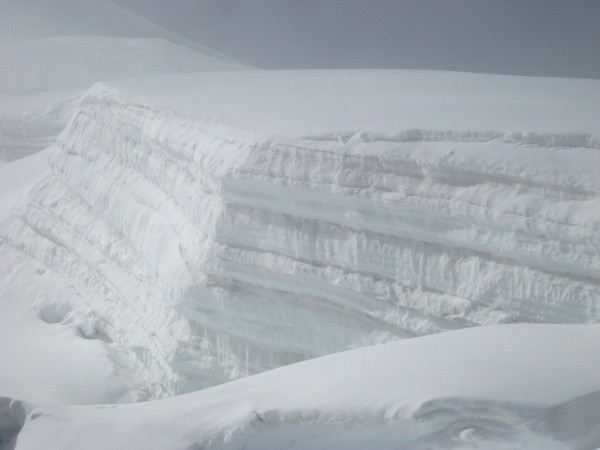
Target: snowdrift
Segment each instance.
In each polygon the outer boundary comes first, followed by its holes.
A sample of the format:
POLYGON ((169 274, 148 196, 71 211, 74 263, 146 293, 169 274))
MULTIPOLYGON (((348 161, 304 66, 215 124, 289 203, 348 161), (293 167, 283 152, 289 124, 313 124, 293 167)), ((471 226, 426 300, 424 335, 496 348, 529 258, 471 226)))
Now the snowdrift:
POLYGON ((350 351, 292 365, 224 385, 169 399, 132 405, 80 407, 34 405, 7 399, 0 404, 0 411, 5 439, 18 432, 17 437, 7 444, 8 448, 83 448, 90 449, 197 448, 226 449, 307 448, 390 449, 472 448, 501 449, 509 448, 574 449, 595 448, 600 441, 599 347, 600 325, 540 325, 528 324, 473 328, 350 351))

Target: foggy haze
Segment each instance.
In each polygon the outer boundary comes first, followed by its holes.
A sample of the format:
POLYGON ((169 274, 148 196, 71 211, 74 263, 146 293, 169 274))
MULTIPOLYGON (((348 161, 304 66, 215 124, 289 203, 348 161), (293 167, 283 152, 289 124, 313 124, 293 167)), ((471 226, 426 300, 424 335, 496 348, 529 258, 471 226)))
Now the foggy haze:
POLYGON ((426 1, 304 0, 234 0, 230 1, 204 0, 115 0, 120 4, 162 26, 256 67, 273 69, 318 68, 376 68, 437 69, 524 75, 600 78, 600 0, 567 1, 563 0, 430 0, 426 1))

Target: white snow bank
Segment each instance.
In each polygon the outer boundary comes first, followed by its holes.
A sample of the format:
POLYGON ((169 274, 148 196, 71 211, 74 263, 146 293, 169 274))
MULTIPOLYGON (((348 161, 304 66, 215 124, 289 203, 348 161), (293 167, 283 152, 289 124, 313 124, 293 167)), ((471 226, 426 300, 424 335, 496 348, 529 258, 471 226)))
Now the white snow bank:
POLYGON ((40 292, 39 304, 59 305, 94 335, 106 336, 126 370, 145 380, 145 388, 154 398, 192 391, 301 360, 356 347, 476 325, 515 322, 592 323, 600 322, 600 154, 589 115, 597 84, 579 80, 539 80, 527 78, 383 71, 317 72, 182 75, 112 82, 91 89, 49 155, 50 174, 31 197, 30 202, 0 227, 0 272, 10 274, 5 283, 22 286, 24 302, 31 292, 40 292), (473 128, 437 130, 446 117, 429 104, 443 90, 439 111, 454 111, 453 124, 471 121, 473 128), (48 293, 29 273, 42 269, 56 274, 55 291, 48 293), (260 103, 258 93, 273 81, 275 94, 260 103), (322 120, 319 133, 311 126, 309 105, 322 120), (542 127, 541 111, 558 120, 557 125, 542 127), (485 84, 503 96, 479 97, 485 84), (503 116, 505 105, 514 105, 514 117, 503 116), (579 103, 577 116, 572 115, 571 94, 579 103), (426 89, 415 91, 415 79, 420 77, 426 89), (285 126, 288 121, 306 129, 285 126))
POLYGON ((350 351, 296 364, 199 392, 161 401, 132 405, 96 407, 67 407, 32 405, 15 402, 4 405, 6 430, 19 435, 12 443, 16 449, 51 448, 123 449, 152 448, 226 448, 230 449, 295 448, 407 448, 414 449, 437 448, 594 448, 600 444, 600 349, 600 326, 506 325, 464 330, 350 351))

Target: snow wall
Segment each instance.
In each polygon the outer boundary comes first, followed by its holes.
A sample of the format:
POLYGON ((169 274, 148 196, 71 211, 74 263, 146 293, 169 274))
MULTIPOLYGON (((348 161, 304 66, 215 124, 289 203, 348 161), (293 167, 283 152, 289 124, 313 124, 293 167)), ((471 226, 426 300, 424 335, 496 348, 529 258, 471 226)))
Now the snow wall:
POLYGON ((83 337, 102 339, 119 352, 124 368, 147 381, 147 396, 153 398, 191 391, 301 360, 361 346, 483 324, 521 322, 591 323, 600 321, 600 183, 597 176, 600 144, 596 135, 411 129, 384 136, 365 132, 265 139, 213 119, 202 120, 140 103, 114 89, 96 85, 87 95, 50 151, 50 171, 29 202, 0 227, 0 270, 7 275, 1 285, 36 299, 47 322, 73 321, 83 337))

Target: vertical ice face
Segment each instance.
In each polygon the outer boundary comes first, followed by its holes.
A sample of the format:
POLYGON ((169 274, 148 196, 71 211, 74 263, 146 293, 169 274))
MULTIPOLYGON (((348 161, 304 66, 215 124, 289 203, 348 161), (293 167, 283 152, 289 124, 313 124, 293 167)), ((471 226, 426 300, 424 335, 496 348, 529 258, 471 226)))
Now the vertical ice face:
POLYGON ((590 323, 599 321, 600 285, 600 186, 594 174, 600 163, 597 143, 592 135, 413 130, 385 136, 363 133, 277 140, 263 138, 212 119, 198 119, 143 103, 112 89, 99 87, 89 92, 50 152, 51 172, 26 205, 1 226, 0 271, 9 275, 3 283, 33 293, 42 290, 24 274, 47 269, 62 279, 39 303, 79 324, 82 336, 100 336, 118 351, 126 368, 147 380, 149 394, 156 397, 194 390, 304 359, 355 347, 475 325, 514 322, 590 323))

